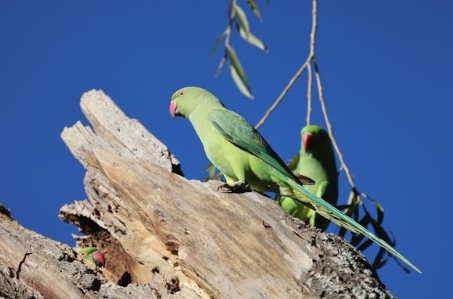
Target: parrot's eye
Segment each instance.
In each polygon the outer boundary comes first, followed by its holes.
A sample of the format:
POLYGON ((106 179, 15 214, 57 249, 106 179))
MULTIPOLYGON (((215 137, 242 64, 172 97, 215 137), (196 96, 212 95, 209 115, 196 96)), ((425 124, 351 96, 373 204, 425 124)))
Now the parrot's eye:
POLYGON ((179 95, 180 97, 185 95, 186 91, 185 93, 185 90, 183 90, 179 92, 179 95))

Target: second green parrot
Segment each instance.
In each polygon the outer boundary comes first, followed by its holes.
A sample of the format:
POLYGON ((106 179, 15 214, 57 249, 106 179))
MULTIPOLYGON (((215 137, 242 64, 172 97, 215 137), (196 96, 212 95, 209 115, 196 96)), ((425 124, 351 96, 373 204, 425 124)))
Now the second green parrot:
POLYGON ((97 265, 95 266, 101 267, 105 265, 105 259, 104 254, 95 247, 84 247, 78 251, 78 255, 83 259, 91 261, 97 265))
MULTIPOLYGON (((294 159, 293 164, 295 164, 295 168, 289 167, 295 173, 310 177, 315 181, 315 185, 308 185, 304 187, 333 206, 336 206, 338 197, 338 175, 334 152, 332 146, 328 133, 320 127, 315 125, 310 125, 304 127, 301 131, 302 142, 300 152, 294 159)), ((312 225, 325 230, 329 224, 329 220, 319 215, 312 209, 290 197, 278 196, 277 199, 279 205, 291 215, 311 224, 312 225)))
POLYGON ((270 191, 284 196, 288 196, 309 206, 322 216, 353 232, 362 234, 382 247, 420 273, 419 269, 387 243, 327 202, 305 188, 303 184, 311 184, 315 182, 307 177, 295 175, 270 146, 256 129, 240 115, 227 109, 216 97, 206 90, 198 87, 186 87, 177 91, 172 95, 169 110, 171 116, 182 116, 189 119, 201 141, 208 159, 224 174, 226 182, 218 188, 222 191, 241 192, 251 189, 260 192, 270 191))

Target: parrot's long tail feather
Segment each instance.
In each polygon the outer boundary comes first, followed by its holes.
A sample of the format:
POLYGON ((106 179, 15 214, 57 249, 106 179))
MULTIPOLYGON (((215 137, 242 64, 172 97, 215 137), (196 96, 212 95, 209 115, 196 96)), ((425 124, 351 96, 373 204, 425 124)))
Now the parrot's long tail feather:
MULTIPOLYGON (((386 250, 393 255, 397 257, 417 272, 421 274, 422 272, 414 265, 402 255, 398 252, 390 245, 383 240, 376 236, 371 232, 361 225, 352 219, 324 200, 318 197, 308 190, 301 186, 301 185, 290 178, 287 178, 287 183, 292 187, 310 199, 310 204, 312 204, 316 211, 318 213, 324 217, 334 222, 340 226, 353 232, 362 234, 386 250)), ((302 201, 296 198, 296 200, 302 201)))

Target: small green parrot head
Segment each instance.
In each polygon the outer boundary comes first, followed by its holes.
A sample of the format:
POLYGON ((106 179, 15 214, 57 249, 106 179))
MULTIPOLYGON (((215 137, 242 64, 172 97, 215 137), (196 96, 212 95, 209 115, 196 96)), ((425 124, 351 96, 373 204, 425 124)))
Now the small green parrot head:
POLYGON ((203 99, 203 107, 211 105, 219 106, 223 106, 216 97, 206 90, 198 87, 185 87, 178 90, 172 95, 169 110, 171 117, 182 116, 188 119, 193 111, 200 106, 201 99, 203 99))
POLYGON ((92 261, 97 265, 95 266, 102 267, 105 263, 105 259, 104 254, 95 247, 86 247, 79 250, 78 255, 82 257, 83 259, 92 261))
POLYGON ((316 125, 309 125, 304 127, 301 131, 302 139, 302 149, 304 153, 313 154, 319 153, 323 151, 323 150, 327 148, 331 148, 331 141, 328 134, 325 130, 320 127, 316 125))

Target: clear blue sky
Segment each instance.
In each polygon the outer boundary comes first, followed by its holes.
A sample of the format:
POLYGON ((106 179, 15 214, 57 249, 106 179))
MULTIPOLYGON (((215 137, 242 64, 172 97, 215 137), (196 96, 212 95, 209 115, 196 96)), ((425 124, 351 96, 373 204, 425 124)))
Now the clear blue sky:
MULTIPOLYGON (((171 1, 106 1, 46 2, 4 1, 0 2, 0 138, 2 145, 0 159, 0 200, 21 224, 54 239, 74 245, 71 234, 77 231, 57 218, 59 208, 66 203, 86 198, 83 185, 84 169, 70 153, 59 136, 63 128, 80 120, 88 124, 78 106, 81 94, 93 88, 105 90, 128 116, 138 119, 178 157, 188 178, 203 179, 208 161, 189 122, 183 119, 173 120, 168 114, 169 98, 176 89, 189 85, 198 85, 211 90, 231 109, 242 114, 255 125, 306 57, 311 17, 311 1, 272 1, 270 6, 259 0, 265 23, 260 24, 250 15, 251 30, 266 42, 271 53, 265 54, 234 37, 233 42, 247 72, 256 100, 247 100, 237 90, 226 70, 216 80, 213 76, 222 52, 210 61, 213 43, 226 25, 226 1, 175 0, 171 1)), ((406 275, 392 259, 379 273, 383 282, 400 298, 445 298, 451 283, 452 254, 451 225, 452 202, 450 188, 452 176, 451 135, 453 112, 451 97, 453 58, 453 4, 449 1, 319 1, 318 59, 321 67, 326 99, 337 140, 360 189, 378 199, 386 210, 385 226, 397 236, 397 249, 417 265, 425 273, 406 275)), ((305 121, 306 99, 306 79, 305 75, 262 128, 262 133, 283 159, 290 159, 299 149, 299 131, 305 121)), ((323 125, 319 108, 315 106, 314 122, 323 125)), ((341 184, 343 200, 348 190, 347 184, 341 184)))

